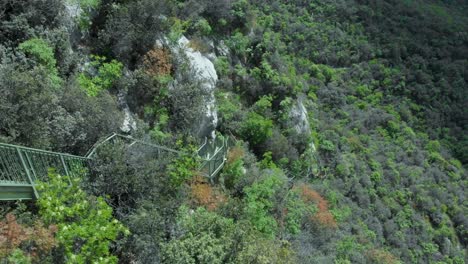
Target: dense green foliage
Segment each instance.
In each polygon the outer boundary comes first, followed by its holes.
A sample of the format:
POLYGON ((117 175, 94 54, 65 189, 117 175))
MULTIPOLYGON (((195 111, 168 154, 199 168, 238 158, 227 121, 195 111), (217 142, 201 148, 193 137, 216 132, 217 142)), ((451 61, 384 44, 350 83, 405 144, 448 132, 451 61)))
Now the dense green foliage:
POLYGON ((55 224, 58 230, 56 235, 58 242, 63 249, 66 263, 88 263, 92 262, 107 263, 117 263, 117 257, 110 255, 109 249, 110 243, 116 240, 118 235, 124 232, 128 232, 120 222, 112 217, 112 208, 100 197, 94 199, 89 197, 79 186, 81 181, 80 178, 72 178, 51 172, 47 183, 39 183, 37 188, 40 193, 40 198, 37 202, 39 209, 39 214, 46 224, 55 224))
MULTIPOLYGON (((134 114, 136 128, 127 133, 147 141, 180 150, 188 155, 162 152, 136 144, 132 145, 117 141, 100 148, 90 166, 89 175, 81 181, 82 192, 75 181, 70 185, 53 173, 49 183, 53 186, 38 202, 39 207, 9 204, 2 205, 1 216, 12 210, 18 213, 19 224, 32 226, 32 219, 58 224, 59 230, 54 236, 64 249, 62 253, 48 248, 33 260, 41 263, 60 262, 74 254, 82 259, 101 256, 126 263, 463 263, 466 259, 468 217, 466 200, 468 152, 468 114, 466 104, 468 93, 468 7, 466 1, 392 0, 374 1, 352 0, 335 1, 225 0, 218 1, 196 0, 133 1, 92 0, 6 1, 0 3, 0 141, 83 155, 98 139, 118 130, 122 123, 123 109, 134 114), (213 130, 238 139, 226 157, 226 165, 215 180, 204 179, 197 160, 187 146, 196 146, 213 130), (219 77, 214 94, 177 44, 181 36, 188 37, 190 47, 212 61, 219 77), (213 96, 216 100, 217 127, 201 117, 213 96), (110 234, 96 228, 99 223, 112 229, 110 234), (116 236, 126 228, 131 231, 128 236, 116 236), (78 235, 85 239, 71 248, 78 235), (89 199, 85 193, 104 198, 89 199), (77 3, 80 13, 71 12, 77 3), (62 205, 67 210, 55 212, 62 205)), ((26 263, 34 258, 26 245, 30 239, 25 237, 16 247, 8 248, 9 262, 26 263)))
POLYGON ((97 72, 96 76, 91 77, 84 73, 81 73, 78 77, 78 82, 81 87, 85 90, 88 95, 94 97, 98 95, 100 91, 107 89, 113 86, 114 82, 121 77, 122 73, 122 69, 123 65, 115 60, 110 61, 109 63, 105 62, 105 57, 93 56, 93 60, 90 64, 91 67, 97 68, 97 72))

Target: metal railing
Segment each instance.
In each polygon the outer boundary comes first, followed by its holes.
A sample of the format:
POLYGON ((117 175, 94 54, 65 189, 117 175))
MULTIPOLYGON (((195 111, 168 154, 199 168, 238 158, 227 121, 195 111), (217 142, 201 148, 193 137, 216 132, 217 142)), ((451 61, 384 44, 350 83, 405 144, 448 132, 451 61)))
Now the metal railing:
POLYGON ((97 143, 90 149, 86 155, 86 157, 91 158, 99 147, 106 143, 111 142, 117 139, 120 139, 125 140, 131 142, 130 145, 139 144, 145 145, 148 146, 159 149, 160 150, 174 153, 178 154, 182 154, 182 152, 169 148, 155 144, 136 139, 130 136, 129 136, 113 133, 113 134, 106 138, 104 140, 97 143))
MULTIPOLYGON (((113 134, 96 144, 95 144, 85 157, 36 149, 3 143, 0 143, 0 200, 15 200, 34 199, 39 197, 35 187, 36 181, 47 181, 48 173, 50 169, 54 169, 58 174, 74 177, 83 174, 83 170, 87 172, 88 163, 93 157, 99 147, 108 142, 115 142, 115 140, 124 140, 128 142, 129 146, 140 144, 157 150, 158 158, 162 151, 180 155, 186 153, 119 134, 113 134)), ((226 161, 227 152, 233 141, 228 137, 219 136, 213 140, 205 139, 204 142, 193 155, 198 155, 201 159, 201 164, 199 168, 203 175, 211 180, 220 172, 226 161)))
POLYGON ((81 173, 87 166, 88 158, 73 155, 42 150, 2 143, 0 143, 0 200, 11 200, 11 198, 24 197, 18 199, 32 199, 38 197, 35 185, 35 181, 46 181, 49 169, 54 168, 57 173, 74 177, 81 173))
POLYGON ((218 136, 211 142, 205 140, 205 143, 199 148, 198 153, 202 160, 201 164, 200 169, 203 175, 211 180, 218 174, 224 165, 226 161, 227 157, 227 153, 233 141, 228 137, 218 136))

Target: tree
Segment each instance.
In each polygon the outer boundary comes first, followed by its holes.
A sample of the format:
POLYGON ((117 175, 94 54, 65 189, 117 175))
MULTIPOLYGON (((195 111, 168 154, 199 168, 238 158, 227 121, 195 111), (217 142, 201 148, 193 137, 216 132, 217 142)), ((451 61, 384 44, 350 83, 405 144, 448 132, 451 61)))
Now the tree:
POLYGON ((78 76, 78 82, 88 95, 89 96, 94 97, 98 95, 101 91, 111 88, 114 84, 122 75, 123 64, 115 60, 111 60, 110 62, 105 62, 106 58, 98 56, 92 56, 93 60, 90 64, 90 66, 96 68, 97 72, 96 76, 92 76, 88 73, 80 73, 78 76))
POLYGON ((223 263, 228 254, 233 242, 231 235, 234 231, 235 227, 233 220, 222 217, 214 213, 206 211, 204 208, 199 208, 195 211, 191 213, 187 207, 181 207, 178 220, 181 235, 162 245, 162 263, 223 263))
POLYGON ((272 120, 268 119, 263 116, 255 112, 251 112, 247 114, 247 118, 241 125, 240 132, 243 138, 248 141, 254 146, 256 146, 264 142, 273 134, 273 124, 272 120))
POLYGON ((112 217, 112 208, 106 203, 102 197, 89 197, 79 186, 81 182, 79 177, 71 178, 68 176, 63 176, 51 171, 49 174, 49 182, 38 182, 37 189, 41 195, 37 202, 39 209, 39 214, 46 224, 54 224, 58 227, 57 236, 57 240, 64 251, 65 255, 64 261, 71 263, 87 263, 91 262, 112 263, 117 263, 117 257, 110 254, 110 244, 117 239, 119 235, 124 234, 128 235, 129 231, 117 220, 112 217))
POLYGON ((244 212, 245 216, 259 232, 261 232, 271 237, 274 237, 278 229, 278 224, 272 214, 272 211, 275 205, 274 202, 275 193, 285 184, 284 180, 279 173, 278 169, 272 169, 269 175, 260 181, 249 186, 244 189, 245 195, 245 205, 244 212))

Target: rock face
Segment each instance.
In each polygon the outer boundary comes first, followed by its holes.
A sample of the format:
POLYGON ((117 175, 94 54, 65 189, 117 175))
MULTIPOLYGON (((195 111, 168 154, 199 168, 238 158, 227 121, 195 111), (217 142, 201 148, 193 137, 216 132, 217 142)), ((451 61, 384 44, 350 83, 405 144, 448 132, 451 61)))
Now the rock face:
POLYGON ((81 15, 82 11, 82 10, 79 3, 77 2, 69 1, 65 1, 65 10, 67 14, 70 18, 72 20, 77 18, 81 15))
POLYGON ((312 132, 311 131, 307 110, 303 103, 303 99, 299 97, 296 101, 292 106, 289 113, 290 122, 290 126, 293 127, 298 134, 304 134, 308 135, 312 132))
MULTIPOLYGON (((288 127, 293 127, 298 136, 306 138, 310 136, 312 132, 309 121, 308 111, 304 105, 304 97, 298 97, 292 106, 289 112, 289 116, 288 127)), ((309 154, 316 159, 315 154, 316 156, 316 147, 313 141, 310 141, 306 149, 309 154)), ((318 162, 318 160, 315 161, 318 162)))
POLYGON ((123 91, 119 91, 117 98, 118 98, 118 102, 124 114, 124 119, 121 126, 120 125, 120 130, 125 133, 128 133, 136 130, 136 122, 130 110, 126 100, 126 95, 123 91))
POLYGON ((218 77, 212 60, 216 59, 216 55, 212 53, 210 54, 203 54, 199 51, 195 50, 189 46, 189 41, 184 35, 177 41, 177 47, 172 48, 172 51, 177 54, 183 53, 187 57, 192 68, 197 74, 195 77, 202 83, 203 87, 208 93, 208 95, 205 99, 205 106, 204 116, 200 118, 200 122, 197 124, 196 132, 199 137, 209 136, 213 138, 215 137, 214 130, 217 126, 218 120, 215 97, 214 94, 218 77))

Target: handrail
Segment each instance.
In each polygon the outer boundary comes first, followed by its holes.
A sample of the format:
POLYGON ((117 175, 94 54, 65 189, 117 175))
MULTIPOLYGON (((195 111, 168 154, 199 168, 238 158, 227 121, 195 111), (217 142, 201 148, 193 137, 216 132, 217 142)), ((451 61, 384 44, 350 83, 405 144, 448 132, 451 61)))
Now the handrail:
POLYGON ((179 154, 183 154, 183 152, 179 151, 169 148, 155 144, 136 139, 130 136, 123 135, 115 133, 114 133, 108 137, 104 140, 96 144, 90 149, 86 155, 86 157, 90 158, 100 146, 107 142, 116 137, 125 138, 123 139, 131 140, 138 143, 150 146, 167 151, 179 154))
POLYGON ((64 153, 55 152, 4 143, 0 143, 0 200, 33 199, 38 198, 38 194, 35 187, 35 183, 38 179, 42 180, 46 179, 49 168, 55 168, 59 174, 72 176, 76 176, 77 169, 84 167, 89 166, 88 161, 94 158, 93 156, 98 148, 107 142, 111 141, 115 138, 120 138, 131 141, 130 146, 136 143, 153 147, 168 152, 187 155, 199 155, 202 162, 199 167, 203 174, 211 180, 218 174, 226 162, 226 156, 230 146, 230 137, 226 137, 220 136, 211 141, 206 138, 202 145, 199 147, 195 153, 189 153, 147 142, 128 136, 114 133, 99 142, 95 143, 85 156, 80 156, 64 153), (200 156, 208 153, 208 156, 200 156))
POLYGON ((226 161, 226 157, 229 146, 228 142, 229 138, 222 137, 221 142, 220 141, 216 142, 216 140, 213 142, 215 150, 215 152, 208 158, 202 158, 203 162, 200 166, 201 171, 207 167, 208 167, 205 176, 212 180, 215 175, 221 170, 224 165, 226 161), (217 143, 222 143, 220 144, 222 145, 218 145, 217 143))
POLYGON ((199 153, 202 148, 205 147, 206 143, 207 145, 207 137, 205 137, 204 142, 197 150, 197 153, 199 153))
POLYGON ((70 176, 75 176, 75 169, 85 165, 89 158, 74 155, 43 150, 4 143, 0 143, 0 200, 23 199, 33 199, 38 197, 38 193, 35 187, 36 181, 46 179, 49 168, 55 168, 60 173, 70 176))
POLYGON ((72 158, 85 159, 89 159, 89 158, 66 153, 55 152, 41 149, 36 149, 28 147, 18 145, 14 145, 6 143, 1 143, 0 141, 0 146, 5 146, 15 148, 19 148, 23 150, 33 151, 36 152, 48 154, 53 155, 57 155, 66 156, 72 158))

